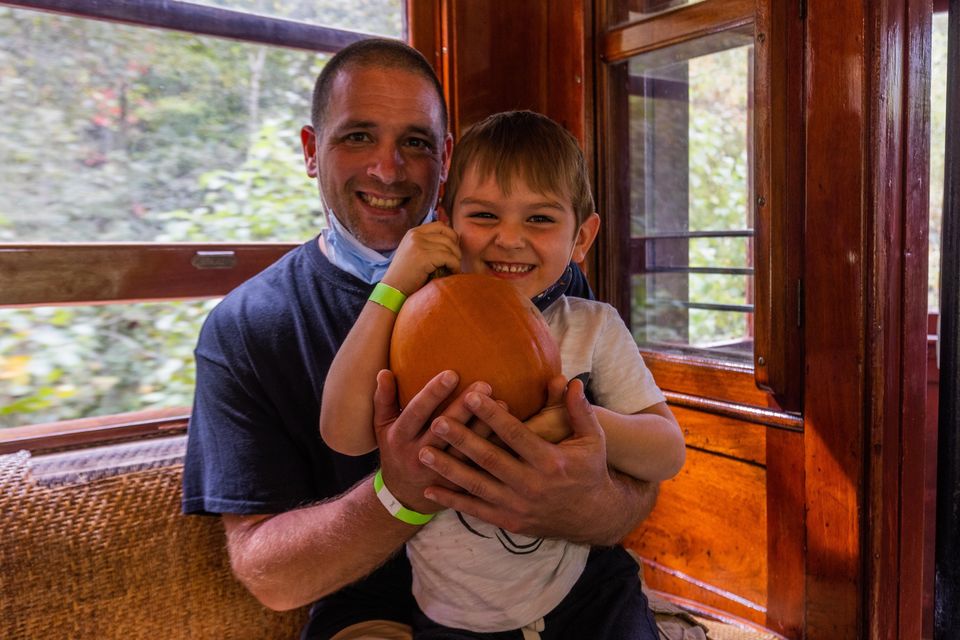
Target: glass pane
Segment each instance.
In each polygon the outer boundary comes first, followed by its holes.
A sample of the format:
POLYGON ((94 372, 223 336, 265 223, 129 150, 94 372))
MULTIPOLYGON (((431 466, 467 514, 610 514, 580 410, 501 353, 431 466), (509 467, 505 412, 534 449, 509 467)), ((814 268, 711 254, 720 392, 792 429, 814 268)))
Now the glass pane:
POLYGON ((693 351, 718 357, 752 360, 753 323, 752 202, 746 195, 751 192, 752 67, 754 62, 751 31, 726 33, 637 56, 628 62, 629 79, 630 191, 631 228, 635 246, 643 252, 642 275, 633 276, 632 324, 641 347, 686 352, 693 351))
POLYGON ((938 313, 940 304, 939 285, 940 273, 941 231, 944 197, 944 172, 946 125, 947 32, 948 24, 948 13, 934 14, 932 36, 931 121, 930 196, 929 262, 928 279, 928 309, 930 313, 938 313))
POLYGON ((192 403, 195 374, 193 351, 202 322, 218 300, 76 307, 53 307, 26 309, 0 309, 0 428, 106 415, 145 409, 189 407, 192 403))
POLYGON ((191 0, 198 4, 248 11, 262 15, 303 22, 345 30, 357 31, 404 39, 404 0, 197 0, 191 0))
POLYGON ((320 222, 315 186, 304 174, 299 144, 299 127, 308 120, 313 81, 328 56, 172 32, 0 7, 0 146, 0 241, 300 241, 316 232, 320 222))

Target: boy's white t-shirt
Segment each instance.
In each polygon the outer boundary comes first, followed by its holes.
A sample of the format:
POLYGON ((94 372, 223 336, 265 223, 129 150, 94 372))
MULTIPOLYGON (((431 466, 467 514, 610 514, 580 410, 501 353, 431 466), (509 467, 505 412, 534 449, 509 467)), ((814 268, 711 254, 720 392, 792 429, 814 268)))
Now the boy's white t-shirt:
MULTIPOLYGON (((421 609, 431 619, 446 626, 484 632, 518 629, 540 620, 560 603, 583 572, 590 547, 560 540, 536 538, 510 533, 464 514, 449 510, 440 513, 407 543, 407 553, 413 569, 413 593, 421 609)), ((544 316, 561 351, 563 375, 569 379, 588 373, 594 403, 622 414, 632 414, 665 400, 639 353, 636 343, 614 308, 604 303, 562 296, 545 310, 544 316)))

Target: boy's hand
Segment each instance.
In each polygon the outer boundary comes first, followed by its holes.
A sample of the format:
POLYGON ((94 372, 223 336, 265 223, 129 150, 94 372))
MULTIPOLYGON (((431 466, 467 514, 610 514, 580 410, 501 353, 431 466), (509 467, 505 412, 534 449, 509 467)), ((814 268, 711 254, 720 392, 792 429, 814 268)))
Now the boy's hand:
POLYGON ((461 256, 457 234, 448 226, 441 222, 432 222, 409 230, 404 236, 382 281, 409 296, 423 286, 433 272, 442 267, 446 267, 452 273, 460 272, 461 256))
POLYGON ((570 436, 573 432, 568 413, 563 403, 567 384, 567 380, 560 375, 549 381, 547 401, 543 409, 537 414, 528 419, 525 423, 531 432, 552 443, 560 442, 570 436))

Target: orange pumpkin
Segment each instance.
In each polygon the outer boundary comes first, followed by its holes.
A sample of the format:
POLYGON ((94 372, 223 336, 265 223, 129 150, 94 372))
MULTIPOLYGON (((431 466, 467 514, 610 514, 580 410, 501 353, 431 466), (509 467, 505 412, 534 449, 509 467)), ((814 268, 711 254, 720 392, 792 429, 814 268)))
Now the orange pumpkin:
POLYGON ((456 371, 460 378, 458 389, 450 398, 455 398, 471 383, 481 380, 491 384, 494 398, 504 401, 513 415, 522 421, 540 411, 546 401, 548 380, 562 373, 559 350, 543 317, 534 305, 507 282, 480 274, 459 274, 434 279, 406 300, 397 317, 390 346, 390 367, 397 379, 400 404, 404 406, 439 372, 449 369, 456 371))

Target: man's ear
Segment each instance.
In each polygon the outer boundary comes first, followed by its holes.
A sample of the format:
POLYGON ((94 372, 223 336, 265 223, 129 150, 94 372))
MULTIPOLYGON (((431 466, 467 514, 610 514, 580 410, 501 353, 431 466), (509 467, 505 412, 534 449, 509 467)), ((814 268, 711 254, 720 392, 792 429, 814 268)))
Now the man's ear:
POLYGON ((600 224, 600 219, 598 213, 593 213, 587 217, 576 232, 573 251, 571 257, 572 261, 580 263, 584 260, 597 235, 600 224))
POLYGON ((304 125, 301 130, 301 141, 306 171, 307 175, 312 178, 317 178, 318 174, 318 166, 316 157, 317 137, 315 130, 311 125, 304 125))

